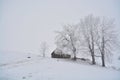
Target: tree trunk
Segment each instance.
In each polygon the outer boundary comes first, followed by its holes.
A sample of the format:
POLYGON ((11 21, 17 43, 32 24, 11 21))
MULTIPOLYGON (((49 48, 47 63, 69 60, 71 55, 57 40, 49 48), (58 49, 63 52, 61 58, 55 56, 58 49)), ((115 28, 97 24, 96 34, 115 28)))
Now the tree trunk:
POLYGON ((73 60, 77 61, 76 60, 76 54, 74 54, 74 56, 73 60))
POLYGON ((93 52, 91 56, 92 56, 92 64, 96 64, 94 54, 93 52))
POLYGON ((91 54, 92 60, 92 64, 96 64, 95 59, 94 51, 94 47, 92 47, 92 50, 89 44, 89 49, 91 54))
POLYGON ((105 44, 104 37, 103 35, 102 42, 102 47, 101 56, 102 62, 102 66, 105 67, 105 55, 104 57, 105 53, 105 50, 104 52, 105 44))
POLYGON ((92 31, 94 30, 91 30, 91 34, 92 46, 91 44, 92 48, 91 52, 92 56, 92 64, 96 64, 95 60, 94 49, 94 45, 95 47, 94 42, 94 36, 92 31))
POLYGON ((102 61, 102 66, 105 67, 105 60, 104 55, 103 53, 101 57, 102 61))
POLYGON ((76 49, 77 48, 73 47, 73 53, 74 55, 73 60, 77 61, 76 60, 76 49))

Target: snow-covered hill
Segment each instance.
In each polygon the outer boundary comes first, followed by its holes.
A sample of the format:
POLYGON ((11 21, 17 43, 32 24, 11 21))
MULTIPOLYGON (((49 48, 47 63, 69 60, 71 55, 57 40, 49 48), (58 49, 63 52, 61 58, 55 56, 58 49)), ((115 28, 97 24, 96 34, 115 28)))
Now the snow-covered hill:
POLYGON ((120 80, 120 71, 118 71, 108 68, 103 68, 99 66, 95 66, 87 64, 85 64, 77 62, 77 63, 72 61, 59 59, 48 58, 44 58, 36 56, 33 57, 24 59, 26 58, 24 57, 22 61, 22 57, 20 61, 19 58, 17 62, 17 60, 11 63, 10 64, 10 61, 8 65, 1 65, 0 68, 0 80, 120 80))

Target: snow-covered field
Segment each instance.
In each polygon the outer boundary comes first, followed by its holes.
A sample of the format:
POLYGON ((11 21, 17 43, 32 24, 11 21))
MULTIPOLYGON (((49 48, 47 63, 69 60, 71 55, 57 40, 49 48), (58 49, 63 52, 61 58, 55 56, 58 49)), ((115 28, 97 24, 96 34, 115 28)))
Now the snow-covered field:
MULTIPOLYGON (((25 55, 23 56, 11 56, 10 58, 6 56, 6 59, 5 56, 3 60, 0 60, 0 80, 120 80, 120 71, 115 70, 110 68, 105 68, 98 66, 94 65, 84 64, 80 62, 76 62, 68 60, 58 59, 48 58, 44 58, 36 56, 32 56, 31 58, 27 58, 28 55, 23 54, 25 55)), ((0 57, 1 59, 3 58, 1 57, 0 57)))

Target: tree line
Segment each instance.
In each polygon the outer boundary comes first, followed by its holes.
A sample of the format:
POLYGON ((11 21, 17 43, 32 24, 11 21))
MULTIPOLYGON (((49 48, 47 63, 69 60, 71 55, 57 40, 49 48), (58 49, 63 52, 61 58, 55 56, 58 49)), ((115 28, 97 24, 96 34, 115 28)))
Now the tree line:
POLYGON ((114 21, 113 19, 109 19, 105 17, 93 16, 94 15, 89 15, 82 18, 80 19, 79 23, 78 23, 74 25, 64 25, 62 31, 56 31, 57 36, 56 37, 56 44, 59 49, 66 53, 71 53, 73 55, 73 59, 76 60, 77 56, 76 55, 77 53, 82 54, 89 54, 91 56, 92 64, 96 64, 96 58, 99 57, 101 58, 102 65, 103 67, 107 66, 105 64, 106 59, 110 59, 113 53, 113 50, 116 45, 118 41, 117 40, 117 36, 115 30, 115 26, 114 21))

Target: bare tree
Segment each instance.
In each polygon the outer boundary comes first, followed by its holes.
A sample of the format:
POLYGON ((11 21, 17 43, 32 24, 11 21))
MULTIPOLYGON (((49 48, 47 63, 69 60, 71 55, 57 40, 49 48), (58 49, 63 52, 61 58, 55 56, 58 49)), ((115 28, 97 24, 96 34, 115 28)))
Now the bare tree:
POLYGON ((98 48, 101 55, 102 66, 105 67, 105 58, 109 58, 112 54, 112 52, 113 48, 117 45, 115 45, 117 41, 116 38, 117 40, 116 35, 113 28, 115 28, 114 21, 110 19, 102 18, 100 18, 100 23, 99 21, 100 24, 98 30, 99 31, 95 34, 97 34, 97 38, 96 43, 98 48))
POLYGON ((76 36, 77 32, 76 33, 77 29, 77 26, 73 25, 67 25, 63 27, 63 31, 57 31, 58 34, 57 37, 56 43, 58 48, 61 48, 61 50, 67 49, 67 51, 71 51, 74 57, 73 58, 75 61, 76 59, 76 55, 77 45, 76 47, 77 43, 77 34, 76 36))
POLYGON ((92 64, 95 64, 95 60, 96 54, 97 54, 101 55, 98 57, 101 57, 102 65, 104 68, 105 64, 105 59, 111 56, 112 54, 112 50, 115 46, 115 45, 117 42, 116 35, 114 31, 113 27, 115 27, 114 25, 114 21, 112 20, 107 19, 98 17, 95 17, 91 15, 86 16, 85 18, 81 19, 79 26, 80 29, 84 38, 83 40, 86 45, 84 46, 86 46, 88 51, 90 52, 92 59, 92 64))
POLYGON ((97 17, 93 17, 92 15, 89 15, 85 17, 86 18, 81 19, 79 26, 80 30, 81 33, 82 31, 83 39, 84 37, 83 42, 86 44, 84 46, 86 47, 91 56, 92 60, 92 64, 96 64, 95 59, 95 47, 96 35, 95 31, 98 26, 99 22, 98 24, 99 20, 97 17))
POLYGON ((47 49, 48 51, 48 46, 46 42, 42 42, 40 45, 40 51, 43 57, 47 56, 46 55, 47 49))

